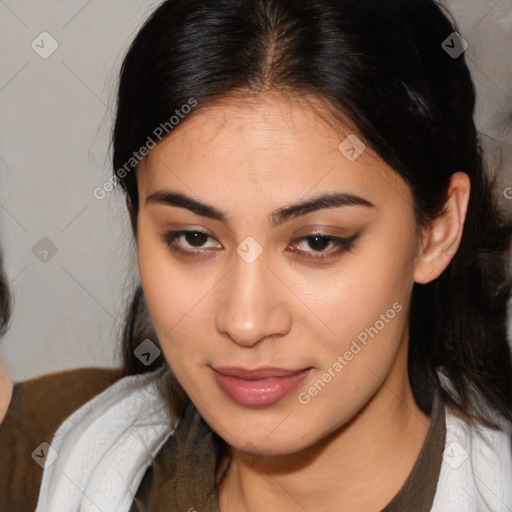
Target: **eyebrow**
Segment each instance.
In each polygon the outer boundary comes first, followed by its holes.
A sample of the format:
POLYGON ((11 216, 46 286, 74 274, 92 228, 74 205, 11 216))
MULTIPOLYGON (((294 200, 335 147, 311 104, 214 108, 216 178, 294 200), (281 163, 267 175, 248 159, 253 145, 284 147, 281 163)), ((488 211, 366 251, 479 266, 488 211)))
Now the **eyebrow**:
MULTIPOLYGON (((361 206, 375 209, 375 205, 369 201, 356 195, 345 193, 326 193, 321 195, 283 207, 270 214, 269 221, 272 226, 276 226, 299 216, 323 209, 353 206, 361 206)), ((146 198, 146 204, 161 204, 179 207, 187 209, 198 215, 229 224, 228 216, 223 212, 214 206, 200 202, 184 194, 169 190, 161 190, 153 193, 146 198)))

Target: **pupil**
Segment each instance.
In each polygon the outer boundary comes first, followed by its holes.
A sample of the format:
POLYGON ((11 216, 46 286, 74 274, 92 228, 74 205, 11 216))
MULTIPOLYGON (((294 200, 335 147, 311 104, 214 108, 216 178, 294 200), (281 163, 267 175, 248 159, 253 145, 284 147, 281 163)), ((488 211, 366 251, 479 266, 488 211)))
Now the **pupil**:
POLYGON ((202 233, 198 232, 190 232, 186 234, 187 242, 188 243, 193 246, 199 246, 199 247, 205 243, 205 241, 206 235, 202 233), (196 244, 198 245, 193 245, 196 244))
POLYGON ((324 236, 316 235, 317 236, 312 236, 309 242, 310 247, 316 250, 320 250, 325 249, 326 246, 328 246, 329 242, 328 238, 324 236), (316 242, 320 241, 320 243, 316 242))

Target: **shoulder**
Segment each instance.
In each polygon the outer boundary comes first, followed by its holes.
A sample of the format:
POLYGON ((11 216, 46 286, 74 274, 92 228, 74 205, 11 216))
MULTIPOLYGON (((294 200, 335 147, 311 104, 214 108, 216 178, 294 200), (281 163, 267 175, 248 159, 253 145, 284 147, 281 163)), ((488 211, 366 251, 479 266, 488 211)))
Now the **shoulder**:
POLYGON ((44 457, 44 443, 49 443, 61 423, 78 408, 110 386, 124 375, 120 368, 83 368, 52 373, 14 384, 12 399, 3 423, 0 427, 0 445, 2 449, 2 463, 0 467, 0 510, 16 509, 22 512, 35 509, 43 469, 38 460, 38 454, 42 461, 44 457))
POLYGON ((125 510, 128 503, 133 502, 133 491, 139 485, 145 471, 168 437, 173 433, 177 419, 169 408, 165 388, 166 367, 161 367, 153 371, 134 375, 124 376, 99 395, 90 400, 72 413, 60 426, 51 440, 50 456, 44 470, 38 491, 37 510, 80 510, 93 502, 98 510, 125 510))
POLYGON ((62 371, 43 375, 32 379, 16 383, 13 390, 13 405, 17 407, 44 399, 48 403, 54 403, 59 404, 59 409, 67 409, 66 404, 59 403, 58 398, 64 396, 68 399, 73 401, 70 406, 76 403, 80 404, 112 384, 122 376, 122 368, 96 368, 90 367, 62 371), (22 405, 21 398, 22 397, 26 400, 22 405))
POLYGON ((14 384, 12 399, 7 412, 4 423, 0 429, 0 438, 9 430, 37 431, 38 436, 53 434, 62 421, 76 409, 108 387, 122 377, 122 370, 115 368, 110 369, 98 368, 82 368, 52 373, 14 384))
POLYGON ((440 475, 432 512, 448 510, 458 511, 477 510, 483 512, 504 512, 512 509, 512 425, 501 421, 500 429, 492 429, 482 425, 472 426, 448 410, 446 410, 446 439, 440 475))

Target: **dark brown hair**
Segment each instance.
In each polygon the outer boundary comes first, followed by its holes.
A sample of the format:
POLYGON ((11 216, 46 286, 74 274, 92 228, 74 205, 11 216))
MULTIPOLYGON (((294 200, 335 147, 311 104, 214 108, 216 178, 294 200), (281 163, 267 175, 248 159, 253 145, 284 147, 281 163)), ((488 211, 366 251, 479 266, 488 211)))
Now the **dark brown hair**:
MULTIPOLYGON (((184 0, 167 0, 150 16, 131 44, 121 70, 116 119, 112 138, 114 175, 132 203, 134 229, 138 208, 135 163, 130 159, 134 151, 143 146, 157 127, 168 120, 193 97, 201 107, 224 97, 274 90, 293 96, 313 95, 328 105, 339 120, 350 119, 360 138, 407 182, 414 198, 414 208, 419 227, 427 225, 443 211, 450 177, 456 171, 467 172, 473 185, 460 248, 443 275, 428 284, 414 286, 410 322, 409 374, 413 393, 420 409, 430 415, 435 391, 440 390, 443 400, 470 423, 477 419, 488 425, 494 425, 493 414, 512 422, 512 365, 506 330, 507 303, 512 287, 507 269, 512 227, 499 212, 491 181, 484 169, 481 145, 474 123, 475 89, 463 55, 454 58, 441 45, 457 28, 433 0, 184 0), (442 386, 440 373, 451 382, 451 392, 442 386)), ((132 352, 141 340, 148 337, 157 342, 139 287, 130 306, 123 342, 127 374, 142 372, 167 364, 163 357, 148 368, 139 363, 132 352)), ((180 416, 188 398, 168 369, 170 406, 180 416)))
POLYGON ((3 258, 0 252, 0 335, 3 335, 7 329, 10 318, 11 312, 10 308, 11 304, 11 296, 9 286, 7 282, 6 276, 3 269, 3 258))

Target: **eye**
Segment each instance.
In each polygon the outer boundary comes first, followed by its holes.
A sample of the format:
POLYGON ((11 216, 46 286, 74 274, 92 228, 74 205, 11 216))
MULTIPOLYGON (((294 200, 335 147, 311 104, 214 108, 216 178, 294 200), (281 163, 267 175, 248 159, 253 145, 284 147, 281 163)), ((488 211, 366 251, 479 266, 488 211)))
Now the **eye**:
POLYGON ((321 260, 334 258, 353 249, 355 246, 354 242, 358 238, 359 234, 354 235, 349 238, 342 238, 331 235, 318 233, 304 236, 294 241, 294 244, 307 242, 307 246, 315 250, 312 251, 308 251, 292 249, 292 252, 299 257, 321 260), (323 252, 323 249, 330 246, 333 248, 329 251, 323 252))
POLYGON ((206 233, 196 230, 182 230, 178 231, 172 231, 168 232, 163 235, 164 241, 170 250, 189 256, 198 256, 207 252, 203 250, 198 251, 190 250, 186 247, 184 248, 174 242, 184 238, 187 243, 191 244, 192 248, 201 248, 207 239, 212 238, 206 233))
MULTIPOLYGON (((290 246, 292 247, 305 242, 313 251, 304 250, 292 248, 291 252, 297 257, 306 259, 321 260, 330 259, 352 250, 355 246, 354 242, 358 238, 359 233, 349 238, 342 238, 331 235, 327 235, 320 233, 314 233, 295 240, 290 246), (332 250, 325 251, 325 248, 331 246, 332 250)), ((205 255, 209 250, 204 248, 205 242, 209 239, 215 240, 209 234, 196 230, 180 230, 178 231, 171 231, 162 235, 165 243, 169 249, 180 254, 191 257, 205 255), (178 243, 181 240, 190 245, 184 247, 178 243), (192 250, 195 248, 200 250, 192 250)))

